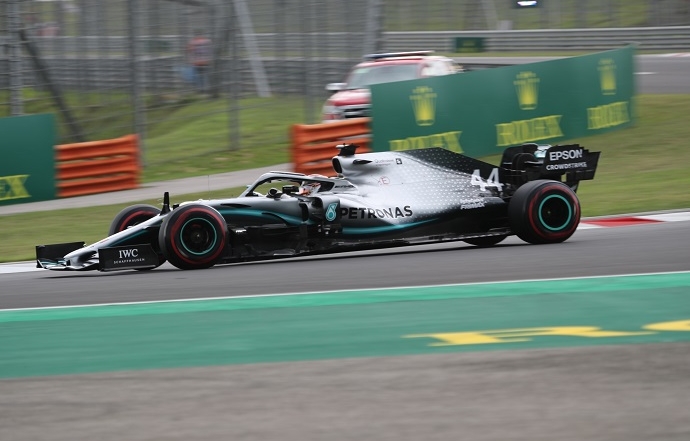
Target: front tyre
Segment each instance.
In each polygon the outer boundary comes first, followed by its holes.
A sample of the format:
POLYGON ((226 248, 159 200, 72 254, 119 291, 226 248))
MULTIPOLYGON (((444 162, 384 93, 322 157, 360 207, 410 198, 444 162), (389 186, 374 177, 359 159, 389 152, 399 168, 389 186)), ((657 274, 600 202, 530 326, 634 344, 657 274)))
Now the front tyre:
POLYGON ((182 269, 198 269, 209 268, 219 261, 225 249, 228 238, 228 229, 224 218, 214 208, 201 204, 188 204, 175 209, 167 215, 161 226, 159 234, 159 245, 168 261, 176 267, 182 269))
POLYGON ((141 223, 147 220, 159 215, 161 210, 152 205, 140 204, 127 207, 118 213, 111 223, 108 234, 109 236, 141 223))
POLYGON ((519 238, 526 242, 534 244, 559 243, 568 239, 576 230, 580 220, 580 204, 575 192, 566 185, 560 182, 551 180, 537 180, 526 183, 517 190, 510 201, 508 208, 509 221, 512 229, 519 238))
MULTIPOLYGON (((152 218, 159 215, 161 210, 154 206, 145 204, 137 204, 125 208, 117 214, 111 223, 108 236, 118 233, 152 218)), ((158 263, 157 267, 163 264, 166 260, 163 254, 158 251, 158 263)), ((149 270, 154 268, 146 268, 144 269, 137 269, 140 270, 149 270)), ((151 239, 155 240, 155 236, 151 239)))

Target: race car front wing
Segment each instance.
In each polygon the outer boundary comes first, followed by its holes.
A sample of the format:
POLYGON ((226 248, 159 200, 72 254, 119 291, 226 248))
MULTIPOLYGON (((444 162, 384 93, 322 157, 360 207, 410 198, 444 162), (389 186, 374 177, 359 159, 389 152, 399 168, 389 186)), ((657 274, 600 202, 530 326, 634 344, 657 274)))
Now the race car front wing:
POLYGON ((93 246, 85 247, 83 242, 72 242, 68 243, 43 245, 36 246, 36 256, 37 268, 62 271, 86 271, 91 270, 110 271, 132 269, 151 269, 160 265, 160 258, 150 244, 142 244, 112 247, 97 248, 93 246))

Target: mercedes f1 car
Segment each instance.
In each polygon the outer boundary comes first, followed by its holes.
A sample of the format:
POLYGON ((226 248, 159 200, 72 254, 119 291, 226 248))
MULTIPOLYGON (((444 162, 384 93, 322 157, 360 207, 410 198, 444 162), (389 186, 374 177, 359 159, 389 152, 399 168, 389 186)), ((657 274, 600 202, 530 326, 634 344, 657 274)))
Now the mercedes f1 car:
POLYGON ((82 242, 36 246, 37 266, 52 270, 88 270, 153 269, 167 261, 179 269, 200 269, 223 263, 448 241, 463 241, 479 247, 493 246, 512 234, 531 244, 561 243, 573 234, 579 224, 581 211, 576 191, 580 181, 593 179, 600 153, 590 151, 577 144, 555 146, 528 144, 506 149, 498 166, 440 148, 356 154, 356 145, 344 144, 332 159, 334 177, 286 172, 270 172, 262 175, 236 198, 191 201, 172 205, 166 191, 161 208, 148 205, 133 205, 116 214, 106 238, 87 246, 82 242))

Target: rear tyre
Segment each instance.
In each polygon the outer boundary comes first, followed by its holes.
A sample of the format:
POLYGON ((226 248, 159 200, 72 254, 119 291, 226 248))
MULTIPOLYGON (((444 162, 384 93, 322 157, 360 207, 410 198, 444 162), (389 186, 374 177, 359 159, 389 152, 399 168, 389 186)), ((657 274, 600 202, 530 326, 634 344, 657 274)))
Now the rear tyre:
POLYGON ((561 182, 549 180, 537 180, 526 183, 516 191, 509 204, 508 210, 509 220, 511 228, 519 238, 526 242, 534 244, 557 243, 565 241, 575 232, 580 220, 580 203, 574 191, 561 182))
POLYGON ((464 238, 464 242, 479 247, 488 247, 493 246, 499 243, 504 240, 508 236, 488 236, 486 237, 481 237, 465 239, 464 238))
MULTIPOLYGON (((154 206, 145 204, 137 204, 125 208, 117 214, 111 223, 108 234, 109 236, 125 230, 130 227, 137 225, 147 220, 159 215, 161 210, 154 206)), ((157 267, 163 264, 166 260, 163 254, 159 252, 158 255, 158 263, 157 267)), ((137 269, 140 270, 149 270, 154 268, 147 268, 145 269, 137 269)))
POLYGON ((214 208, 201 204, 188 204, 175 209, 164 219, 159 232, 159 245, 168 261, 179 269, 198 269, 209 268, 219 261, 225 249, 228 238, 228 229, 224 218, 214 208))

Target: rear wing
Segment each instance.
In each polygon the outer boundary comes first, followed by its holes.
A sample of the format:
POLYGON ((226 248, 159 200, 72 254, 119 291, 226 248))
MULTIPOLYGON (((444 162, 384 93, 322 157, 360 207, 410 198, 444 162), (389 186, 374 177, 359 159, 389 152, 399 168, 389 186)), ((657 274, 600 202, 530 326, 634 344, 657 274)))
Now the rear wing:
POLYGON ((576 188, 580 180, 593 180, 598 163, 600 152, 591 152, 578 144, 558 145, 554 146, 548 145, 525 144, 520 146, 512 147, 505 150, 501 161, 501 182, 519 186, 527 182, 539 179, 550 179, 564 182, 572 188, 576 188))

